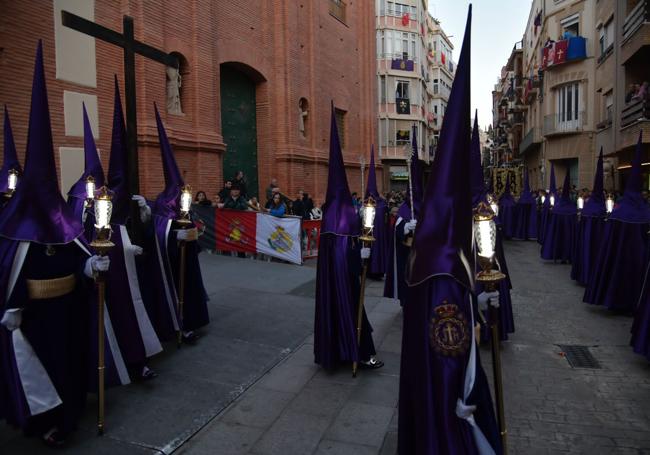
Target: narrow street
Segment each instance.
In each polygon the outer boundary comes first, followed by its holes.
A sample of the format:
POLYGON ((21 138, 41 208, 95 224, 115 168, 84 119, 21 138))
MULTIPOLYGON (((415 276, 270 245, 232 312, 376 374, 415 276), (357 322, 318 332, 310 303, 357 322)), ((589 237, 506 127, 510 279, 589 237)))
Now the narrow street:
MULTIPOLYGON (((330 375, 313 364, 313 301, 315 278, 314 262, 301 267, 205 254, 202 258, 204 278, 209 290, 212 322, 197 346, 177 350, 172 344, 151 364, 161 375, 155 381, 111 390, 108 394, 107 434, 99 439, 94 432, 94 401, 89 401, 82 427, 64 453, 202 454, 237 455, 369 454, 394 455, 397 441, 397 411, 402 315, 396 302, 381 297, 382 283, 370 282, 367 289, 367 303, 378 352, 387 365, 379 371, 362 371, 356 380, 346 368, 330 375)), ((631 317, 617 315, 581 303, 583 289, 569 280, 569 266, 542 262, 535 242, 507 242, 506 253, 512 278, 516 333, 502 346, 510 454, 650 454, 650 364, 627 347, 631 317), (599 364, 599 369, 571 368, 559 345, 587 346, 599 364)), ((0 453, 51 453, 36 440, 27 438, 5 426, 0 429, 0 453)), ((490 351, 486 345, 481 351, 484 366, 491 368, 490 351)))

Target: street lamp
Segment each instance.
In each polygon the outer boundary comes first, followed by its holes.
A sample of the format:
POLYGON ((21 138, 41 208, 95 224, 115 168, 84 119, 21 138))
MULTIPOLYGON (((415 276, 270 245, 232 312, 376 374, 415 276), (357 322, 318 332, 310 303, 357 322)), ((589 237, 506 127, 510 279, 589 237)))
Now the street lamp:
MULTIPOLYGON (((481 269, 476 275, 476 281, 482 284, 487 292, 495 291, 499 282, 505 279, 506 275, 494 267, 497 235, 497 228, 494 219, 495 215, 489 206, 482 202, 475 208, 474 219, 474 229, 478 260, 481 269)), ((488 302, 492 352, 495 395, 500 432, 505 453, 507 453, 507 434, 504 409, 503 390, 500 353, 500 345, 498 305, 488 302)))
MULTIPOLYGON (((372 234, 376 212, 376 204, 373 198, 369 197, 365 202, 363 207, 362 228, 362 235, 359 237, 362 242, 362 247, 369 247, 375 240, 372 234)), ((360 347, 361 339, 362 322, 365 294, 365 285, 368 267, 368 260, 364 258, 361 279, 361 284, 357 317, 357 346, 360 347)), ((358 361, 353 361, 352 371, 353 377, 356 377, 358 365, 358 361)))
MULTIPOLYGON (((98 417, 97 422, 98 432, 100 435, 104 433, 104 404, 105 400, 104 379, 105 362, 104 351, 105 340, 104 323, 105 296, 106 288, 106 279, 105 274, 98 271, 95 275, 95 279, 98 289, 98 330, 97 334, 98 338, 98 417)), ((103 256, 107 254, 111 248, 115 246, 113 242, 110 241, 111 227, 110 223, 112 214, 112 198, 106 186, 102 186, 99 190, 94 206, 96 237, 89 245, 96 250, 99 256, 103 256)), ((94 199, 94 180, 90 175, 87 181, 87 194, 88 196, 89 180, 92 184, 92 195, 94 199)))

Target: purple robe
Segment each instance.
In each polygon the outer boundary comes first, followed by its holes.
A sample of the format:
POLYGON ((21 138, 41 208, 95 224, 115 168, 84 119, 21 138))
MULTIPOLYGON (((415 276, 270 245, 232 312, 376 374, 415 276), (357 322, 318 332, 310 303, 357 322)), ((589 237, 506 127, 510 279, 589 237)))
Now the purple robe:
POLYGON ((372 337, 372 329, 364 308, 362 316, 361 346, 357 344, 356 329, 360 291, 359 276, 361 272, 360 247, 355 237, 326 234, 321 235, 317 268, 314 349, 315 362, 326 369, 333 369, 341 363, 365 360, 376 353, 372 337))
POLYGON ((631 344, 635 353, 643 355, 650 361, 650 263, 645 271, 643 288, 639 298, 635 314, 632 330, 631 344))
POLYGON ((400 384, 398 454, 403 455, 421 454, 436 455, 480 454, 477 441, 482 441, 498 454, 502 451, 487 381, 479 360, 479 352, 474 340, 472 302, 470 292, 450 276, 437 276, 409 289, 409 299, 404 308, 404 313, 400 384), (472 416, 472 422, 459 416, 458 410, 472 405, 478 406, 472 416))
POLYGON ((390 244, 391 247, 389 261, 390 265, 386 275, 386 279, 384 287, 384 297, 400 300, 400 304, 403 305, 406 298, 407 285, 405 279, 405 275, 408 258, 411 248, 404 244, 407 238, 404 232, 404 225, 408 221, 399 217, 393 229, 393 233, 390 244))
POLYGON ((541 257, 546 260, 561 261, 570 262, 574 248, 575 237, 577 226, 577 214, 570 214, 556 213, 552 210, 547 223, 545 236, 541 251, 541 257))
POLYGON ((371 156, 365 198, 372 196, 376 203, 376 209, 372 235, 376 239, 371 245, 371 254, 368 266, 368 273, 373 276, 379 278, 383 277, 388 267, 389 252, 388 249, 389 244, 388 221, 388 207, 386 201, 382 198, 377 189, 374 153, 374 145, 371 149, 371 156))
POLYGON ((501 197, 499 201, 499 219, 502 227, 502 231, 505 238, 508 239, 512 238, 515 232, 515 221, 516 223, 515 214, 516 204, 514 199, 508 189, 501 197))
POLYGON ((537 206, 535 197, 530 190, 528 172, 525 170, 524 181, 524 189, 516 205, 514 225, 513 237, 522 240, 537 239, 537 206))
POLYGON ((575 241, 571 259, 572 266, 571 271, 571 278, 581 285, 586 286, 590 282, 590 278, 597 253, 603 242, 602 238, 605 226, 605 219, 602 217, 583 216, 580 219, 577 228, 575 241))
POLYGON ((650 223, 629 223, 610 219, 605 222, 605 227, 601 243, 597 249, 598 253, 583 300, 588 303, 596 305, 603 305, 611 310, 629 312, 635 310, 643 285, 644 274, 640 271, 645 270, 648 260, 647 254, 649 241, 647 232, 650 228, 650 223))

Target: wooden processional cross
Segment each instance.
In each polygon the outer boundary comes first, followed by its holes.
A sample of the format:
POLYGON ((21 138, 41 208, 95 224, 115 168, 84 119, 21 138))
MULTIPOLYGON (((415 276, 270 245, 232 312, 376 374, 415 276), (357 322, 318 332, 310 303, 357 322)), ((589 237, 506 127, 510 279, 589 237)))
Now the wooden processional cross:
MULTIPOLYGON (((135 60, 136 54, 140 55, 170 67, 179 68, 179 61, 175 56, 145 44, 135 39, 133 18, 129 16, 123 16, 123 32, 120 33, 66 11, 62 11, 62 24, 72 29, 122 48, 124 55, 124 72, 126 116, 126 144, 128 156, 128 187, 131 194, 140 194, 139 183, 139 172, 137 142, 136 89, 135 60)), ((138 224, 139 218, 137 204, 132 204, 132 223, 138 224)))

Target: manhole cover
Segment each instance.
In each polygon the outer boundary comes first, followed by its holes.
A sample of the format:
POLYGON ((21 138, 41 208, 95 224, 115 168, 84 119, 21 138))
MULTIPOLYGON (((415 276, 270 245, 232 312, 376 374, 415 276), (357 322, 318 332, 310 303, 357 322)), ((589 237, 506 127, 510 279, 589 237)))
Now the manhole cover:
POLYGON ((571 367, 573 368, 600 369, 601 367, 597 359, 591 353, 588 346, 570 345, 559 345, 571 367))

